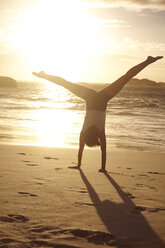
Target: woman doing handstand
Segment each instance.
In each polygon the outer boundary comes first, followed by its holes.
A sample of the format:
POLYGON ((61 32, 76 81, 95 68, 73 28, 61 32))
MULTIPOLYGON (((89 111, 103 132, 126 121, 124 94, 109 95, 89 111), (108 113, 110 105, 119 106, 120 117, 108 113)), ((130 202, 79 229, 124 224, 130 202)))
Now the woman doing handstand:
POLYGON ((101 167, 100 172, 106 172, 105 168, 106 164, 106 146, 105 125, 106 109, 108 101, 118 94, 123 87, 129 80, 135 76, 147 66, 152 63, 164 57, 161 56, 153 57, 149 56, 146 60, 130 69, 126 74, 122 76, 114 82, 98 92, 80 85, 67 81, 61 77, 49 75, 45 74, 43 71, 39 73, 33 72, 34 75, 48 80, 53 82, 67 89, 77 96, 85 100, 86 102, 86 114, 83 126, 80 135, 79 143, 78 160, 78 165, 73 168, 79 169, 81 165, 82 155, 84 148, 85 143, 89 147, 97 146, 101 146, 101 167))

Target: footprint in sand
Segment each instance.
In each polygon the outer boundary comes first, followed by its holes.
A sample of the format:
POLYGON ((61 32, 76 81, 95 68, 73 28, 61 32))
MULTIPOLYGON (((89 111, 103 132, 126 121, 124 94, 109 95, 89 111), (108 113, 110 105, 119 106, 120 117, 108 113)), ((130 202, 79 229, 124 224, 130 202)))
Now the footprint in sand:
POLYGON ((150 181, 157 181, 157 179, 153 178, 151 179, 148 180, 150 181))
POLYGON ((61 170, 63 169, 61 168, 55 168, 56 171, 61 170))
POLYGON ((149 212, 155 213, 161 211, 165 211, 165 208, 150 208, 146 210, 149 212))
POLYGON ((101 204, 100 203, 96 204, 84 202, 75 202, 76 205, 81 205, 94 206, 100 206, 101 204))
POLYGON ((87 240, 89 243, 93 243, 99 245, 105 245, 105 244, 109 246, 115 246, 116 244, 116 240, 114 235, 106 232, 96 231, 91 230, 75 229, 65 229, 67 230, 63 230, 52 232, 52 234, 57 235, 61 234, 65 234, 66 235, 71 234, 75 237, 79 238, 83 238, 87 240))
POLYGON ((132 193, 126 192, 125 191, 124 195, 131 199, 135 199, 136 197, 131 194, 132 193))
POLYGON ((12 218, 5 216, 0 216, 0 221, 7 222, 13 222, 16 221, 12 218))
POLYGON ((50 237, 50 235, 44 234, 40 236, 42 239, 49 239, 50 237))
POLYGON ((88 193, 88 191, 86 190, 81 190, 77 192, 81 193, 85 194, 83 193, 88 193))
POLYGON ((42 233, 48 231, 55 229, 54 228, 50 226, 37 226, 29 230, 32 232, 38 233, 42 233))
POLYGON ((152 186, 150 186, 147 188, 157 190, 157 188, 152 186))
POLYGON ((140 213, 146 210, 146 207, 140 206, 135 206, 134 210, 133 208, 133 213, 138 214, 142 214, 140 213))
POLYGON ((35 183, 38 185, 45 185, 43 183, 37 182, 35 183))
POLYGON ((143 184, 137 183, 139 184, 136 184, 137 187, 143 187, 143 184))
MULTIPOLYGON (((31 244, 30 248, 31 247, 55 247, 55 244, 53 243, 41 240, 34 240, 30 242, 31 244)), ((67 246, 65 247, 67 248, 67 246)))
POLYGON ((0 216, 0 221, 7 222, 26 222, 30 220, 26 217, 22 215, 18 215, 8 214, 8 216, 0 216))
MULTIPOLYGON (((40 238, 50 238, 50 236, 58 236, 59 239, 61 234, 62 235, 62 239, 65 240, 75 240, 76 238, 79 239, 79 238, 87 240, 87 242, 92 243, 99 245, 103 245, 114 246, 116 245, 116 239, 114 235, 110 233, 106 232, 96 231, 91 230, 75 229, 60 229, 56 227, 53 228, 52 226, 37 226, 30 229, 30 232, 35 233, 41 234, 40 238)), ((50 247, 73 248, 74 246, 66 244, 61 244, 61 245, 53 243, 47 241, 39 240, 33 240, 32 239, 31 244, 44 247, 50 247)))
POLYGON ((159 174, 159 172, 154 172, 149 171, 149 172, 146 173, 150 174, 159 174))
POLYGON ((165 175, 165 173, 155 172, 150 171, 146 173, 148 173, 148 174, 161 175, 165 175))
POLYGON ((37 233, 40 234, 40 238, 45 239, 49 239, 51 234, 50 231, 52 231, 54 228, 51 226, 44 226, 38 225, 40 226, 35 226, 29 230, 29 231, 33 233, 37 233))
POLYGON ((24 163, 29 163, 33 161, 24 160, 20 161, 24 163))
POLYGON ((145 177, 149 177, 145 174, 138 174, 138 176, 145 177))
POLYGON ((52 247, 57 248, 79 248, 76 246, 66 244, 62 244, 51 242, 40 240, 34 240, 30 242, 30 247, 50 247, 54 248, 52 247))
POLYGON ((74 188, 71 186, 66 188, 69 188, 69 191, 71 191, 80 193, 85 194, 83 193, 87 193, 89 192, 85 189, 87 188, 81 188, 78 190, 74 188))
MULTIPOLYGON (((16 240, 8 238, 3 238, 1 239, 0 240, 0 244, 8 244, 16 241, 16 240)), ((9 246, 3 246, 5 245, 1 246, 0 247, 8 248, 7 247, 9 246)))
POLYGON ((19 192, 17 193, 23 195, 34 196, 32 197, 37 196, 36 194, 32 194, 27 192, 19 192))
POLYGON ((29 163, 25 165, 30 166, 40 166, 37 164, 32 164, 34 163, 31 164, 29 163))
POLYGON ((49 159, 57 160, 60 158, 53 157, 45 156, 44 159, 51 160, 49 159))
POLYGON ((103 244, 104 246, 104 244, 111 245, 111 246, 116 244, 115 236, 112 234, 104 232, 98 231, 83 230, 79 229, 75 229, 70 231, 74 236, 79 237, 85 238, 89 241, 88 242, 96 244, 101 244, 99 245, 103 244))
POLYGON ((18 153, 18 155, 26 155, 26 153, 20 152, 22 153, 18 153))

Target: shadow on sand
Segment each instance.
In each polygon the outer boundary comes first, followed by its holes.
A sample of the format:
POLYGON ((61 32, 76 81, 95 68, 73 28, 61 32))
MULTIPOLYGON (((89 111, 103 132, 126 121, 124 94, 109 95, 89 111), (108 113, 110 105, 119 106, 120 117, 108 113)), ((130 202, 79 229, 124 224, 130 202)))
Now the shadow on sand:
POLYGON ((147 248, 161 248, 165 247, 165 244, 155 232, 140 211, 136 211, 136 206, 133 201, 126 196, 120 187, 108 173, 105 173, 105 176, 107 179, 113 186, 123 201, 123 203, 117 203, 110 201, 112 200, 107 200, 101 201, 98 195, 94 189, 81 169, 79 171, 82 179, 86 186, 90 197, 96 209, 98 215, 105 226, 110 233, 114 234, 117 240, 117 247, 129 247, 138 248, 142 247, 147 248))

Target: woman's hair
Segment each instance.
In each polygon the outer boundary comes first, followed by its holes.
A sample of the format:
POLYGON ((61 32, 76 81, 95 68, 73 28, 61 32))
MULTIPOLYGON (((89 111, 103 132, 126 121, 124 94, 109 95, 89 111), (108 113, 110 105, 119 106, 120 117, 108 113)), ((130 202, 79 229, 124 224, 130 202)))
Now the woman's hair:
POLYGON ((98 128, 94 125, 90 127, 84 132, 84 141, 87 146, 91 147, 96 146, 100 146, 99 133, 99 132, 98 128))

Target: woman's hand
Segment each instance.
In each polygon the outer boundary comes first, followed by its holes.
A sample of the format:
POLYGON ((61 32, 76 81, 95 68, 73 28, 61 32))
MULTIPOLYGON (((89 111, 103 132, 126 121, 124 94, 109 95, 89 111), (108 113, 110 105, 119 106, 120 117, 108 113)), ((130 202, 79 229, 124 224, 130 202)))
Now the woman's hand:
POLYGON ((32 72, 32 74, 40 78, 44 78, 45 74, 46 75, 44 71, 42 71, 38 73, 36 72, 32 72))

